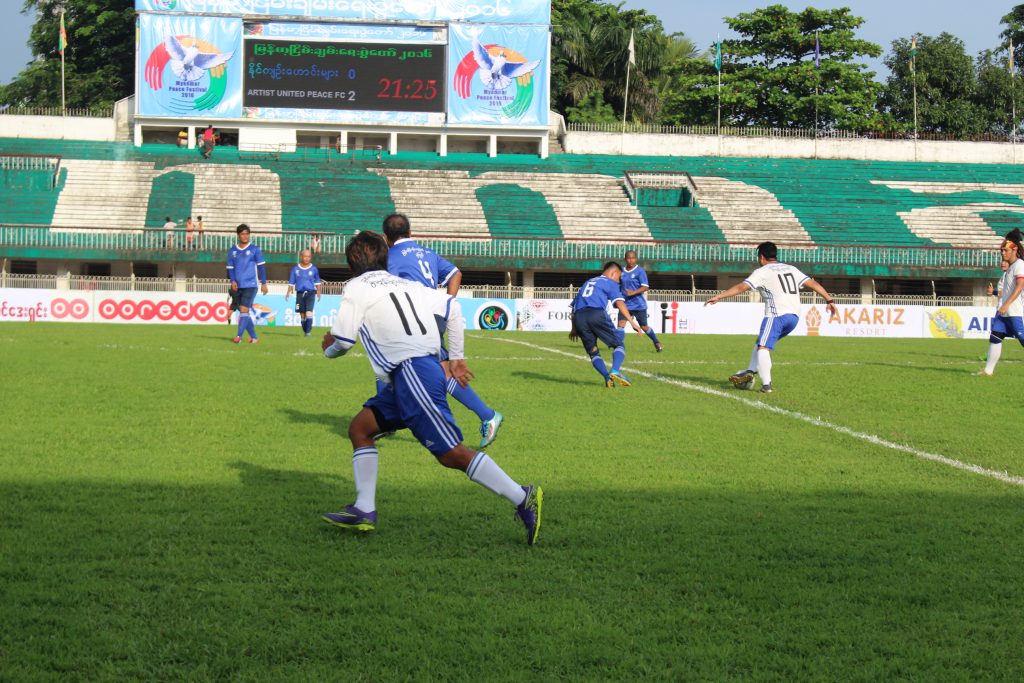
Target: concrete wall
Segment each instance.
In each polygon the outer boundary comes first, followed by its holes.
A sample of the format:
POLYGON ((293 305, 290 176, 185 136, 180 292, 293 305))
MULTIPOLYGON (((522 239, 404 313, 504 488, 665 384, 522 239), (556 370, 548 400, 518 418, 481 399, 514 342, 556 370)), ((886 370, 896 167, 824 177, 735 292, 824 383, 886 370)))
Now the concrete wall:
POLYGON ((941 142, 902 140, 769 138, 657 134, 627 134, 579 132, 566 132, 563 143, 566 153, 616 155, 769 158, 804 158, 949 163, 994 163, 1015 164, 1024 161, 1024 146, 1007 143, 941 142))
POLYGON ((111 142, 115 140, 116 127, 114 118, 38 116, 0 115, 0 138, 66 139, 111 142))

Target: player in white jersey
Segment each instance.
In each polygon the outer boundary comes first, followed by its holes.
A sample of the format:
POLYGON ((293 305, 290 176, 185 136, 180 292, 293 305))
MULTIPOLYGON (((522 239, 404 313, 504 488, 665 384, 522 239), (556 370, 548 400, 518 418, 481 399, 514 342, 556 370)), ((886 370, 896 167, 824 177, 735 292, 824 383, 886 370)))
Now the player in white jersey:
POLYGON ((441 465, 466 472, 470 479, 511 502, 526 529, 528 545, 535 543, 541 520, 542 490, 538 485, 519 486, 487 454, 466 448, 446 400, 446 376, 440 362, 441 340, 439 326, 443 321, 448 333, 449 369, 456 380, 464 384, 473 376, 464 362, 464 322, 459 304, 454 296, 387 273, 388 247, 381 236, 365 231, 358 234, 346 247, 346 257, 355 277, 346 284, 335 325, 323 340, 322 347, 328 359, 344 355, 360 338, 376 376, 380 379, 378 393, 367 401, 349 425, 348 433, 353 447, 353 466, 357 500, 340 512, 322 514, 323 520, 338 526, 363 532, 375 530, 377 518, 375 496, 379 457, 374 438, 382 433, 407 428, 437 459, 441 465))
POLYGON ((800 306, 799 289, 806 286, 824 297, 829 314, 838 315, 831 297, 821 285, 792 265, 777 262, 777 246, 771 242, 762 242, 757 248, 759 268, 742 282, 710 298, 704 305, 713 305, 724 299, 756 289, 766 306, 758 337, 747 368, 729 377, 732 384, 740 388, 752 388, 755 372, 759 375, 762 383, 761 392, 768 393, 773 392, 771 370, 772 365, 770 351, 774 349, 776 343, 795 329, 799 320, 800 306))
POLYGON ((1011 335, 1024 345, 1024 249, 1021 242, 1021 232, 1015 229, 1006 236, 1000 248, 1002 259, 1008 264, 998 284, 999 305, 990 325, 990 343, 985 368, 977 373, 982 376, 991 376, 1001 355, 1003 339, 1011 335))

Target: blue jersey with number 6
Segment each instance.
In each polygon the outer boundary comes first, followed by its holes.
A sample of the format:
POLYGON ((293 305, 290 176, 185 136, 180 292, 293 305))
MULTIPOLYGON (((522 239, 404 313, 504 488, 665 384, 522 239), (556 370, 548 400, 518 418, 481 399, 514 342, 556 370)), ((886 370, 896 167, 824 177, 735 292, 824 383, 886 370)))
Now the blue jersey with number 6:
POLYGON ((420 283, 432 289, 445 285, 458 270, 455 266, 432 250, 422 246, 409 238, 397 240, 389 250, 388 257, 388 272, 404 279, 420 283))
POLYGON ((620 284, 604 275, 600 275, 587 280, 576 296, 573 305, 573 310, 576 311, 587 308, 594 308, 604 310, 610 302, 624 299, 620 284))

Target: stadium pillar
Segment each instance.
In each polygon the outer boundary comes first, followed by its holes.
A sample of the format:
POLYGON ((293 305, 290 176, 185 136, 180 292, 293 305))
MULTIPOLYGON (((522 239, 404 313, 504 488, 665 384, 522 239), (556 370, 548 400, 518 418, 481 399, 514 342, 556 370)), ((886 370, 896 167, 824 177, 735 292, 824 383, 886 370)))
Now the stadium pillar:
POLYGON ((447 136, 446 132, 439 135, 438 148, 438 155, 441 157, 447 157, 447 136))
POLYGON ((389 155, 396 155, 398 152, 398 132, 390 132, 388 140, 388 151, 389 155))
POLYGON ((860 278, 860 291, 862 304, 866 305, 870 305, 873 303, 874 285, 871 278, 860 278))
POLYGON ((348 147, 349 143, 348 138, 348 130, 342 130, 338 132, 338 148, 337 150, 339 154, 344 154, 348 152, 348 147))
POLYGON ((497 156, 497 135, 488 135, 488 155, 491 159, 497 156))
POLYGON ((549 136, 544 136, 539 139, 539 148, 538 152, 541 159, 547 159, 549 155, 549 136))

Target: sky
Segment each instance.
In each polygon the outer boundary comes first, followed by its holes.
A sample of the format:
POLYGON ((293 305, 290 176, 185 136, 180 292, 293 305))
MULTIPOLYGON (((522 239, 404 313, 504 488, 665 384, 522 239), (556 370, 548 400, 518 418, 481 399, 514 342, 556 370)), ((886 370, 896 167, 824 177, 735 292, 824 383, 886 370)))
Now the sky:
MULTIPOLYGON (((723 39, 735 37, 726 27, 723 18, 778 3, 799 11, 809 5, 822 9, 850 6, 855 15, 865 18, 857 37, 882 45, 883 53, 888 52, 893 40, 916 33, 935 36, 943 32, 949 32, 964 41, 969 55, 973 56, 983 49, 995 47, 999 44, 1000 20, 1019 0, 974 0, 969 2, 948 0, 846 0, 805 0, 801 2, 777 0, 625 0, 623 6, 628 9, 641 8, 660 18, 667 33, 682 32, 702 48, 712 44, 720 33, 723 39)), ((23 0, 0 0, 0 84, 9 83, 32 59, 26 43, 34 19, 19 13, 23 0)), ((880 60, 867 60, 868 65, 883 81, 887 73, 880 60)))

